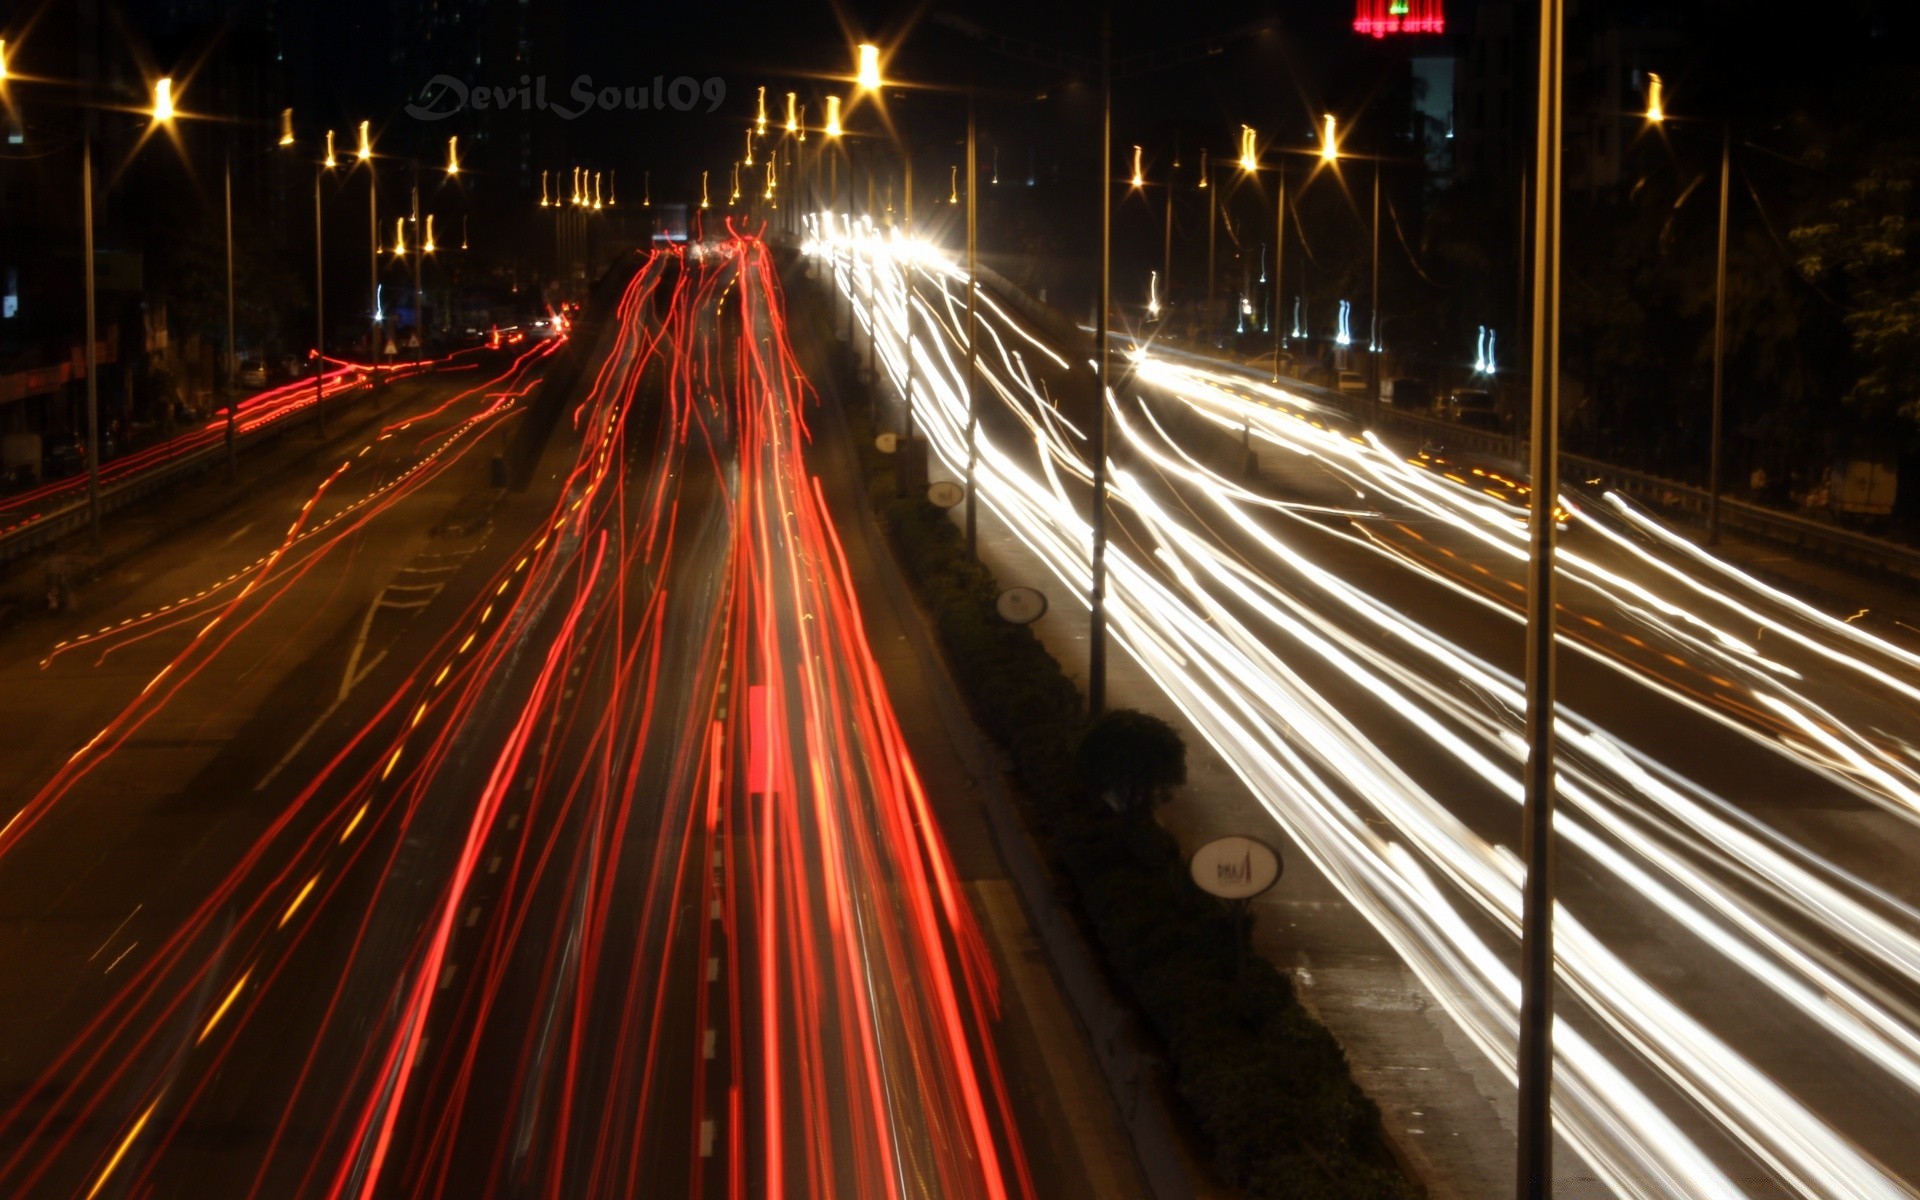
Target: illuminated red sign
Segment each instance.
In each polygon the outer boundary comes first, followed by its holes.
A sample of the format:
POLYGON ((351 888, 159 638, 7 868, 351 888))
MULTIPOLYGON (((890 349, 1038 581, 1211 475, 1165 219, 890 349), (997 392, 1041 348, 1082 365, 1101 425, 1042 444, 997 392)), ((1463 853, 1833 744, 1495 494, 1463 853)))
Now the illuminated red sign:
POLYGON ((1378 38, 1397 33, 1418 34, 1441 34, 1445 26, 1441 0, 1357 0, 1354 30, 1378 38))

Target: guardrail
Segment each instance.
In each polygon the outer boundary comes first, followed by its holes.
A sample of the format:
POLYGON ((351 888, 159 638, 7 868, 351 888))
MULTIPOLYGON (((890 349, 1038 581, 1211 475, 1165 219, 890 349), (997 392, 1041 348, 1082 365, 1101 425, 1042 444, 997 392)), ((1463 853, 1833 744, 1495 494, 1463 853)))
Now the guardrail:
MULTIPOLYGON (((1735 499, 1723 491, 1718 501, 1722 528, 1836 564, 1920 583, 1920 550, 1810 518, 1735 499)), ((1468 429, 1442 419, 1380 405, 1376 413, 1365 398, 1283 377, 1280 385, 1339 410, 1355 421, 1369 420, 1377 430, 1414 437, 1436 450, 1486 455, 1524 464, 1528 454, 1527 440, 1510 435, 1468 429)), ((1560 455, 1562 481, 1570 484, 1613 489, 1652 503, 1653 508, 1704 520, 1709 498, 1706 489, 1578 455, 1560 455)), ((1193 350, 1156 346, 1156 352, 1194 359, 1216 369, 1229 369, 1266 383, 1272 379, 1268 372, 1193 350)))
MULTIPOLYGON (((223 437, 209 443, 139 471, 126 478, 102 483, 99 491, 101 517, 225 463, 227 451, 223 437)), ((7 565, 88 526, 89 506, 84 487, 79 487, 77 498, 29 519, 0 534, 0 566, 7 565)), ((263 441, 277 438, 295 426, 291 419, 273 419, 235 433, 235 454, 263 441)), ((337 405, 337 391, 328 394, 326 404, 337 405)))

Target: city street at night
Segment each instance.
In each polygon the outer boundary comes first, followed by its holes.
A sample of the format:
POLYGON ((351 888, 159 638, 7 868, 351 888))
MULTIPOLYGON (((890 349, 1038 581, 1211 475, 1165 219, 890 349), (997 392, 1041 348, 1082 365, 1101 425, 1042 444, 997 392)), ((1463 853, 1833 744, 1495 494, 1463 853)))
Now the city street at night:
POLYGON ((1920 246, 1920 24, 1883 0, 1789 26, 1732 5, 1483 0, 1254 0, 1176 16, 1095 4, 657 8, 606 3, 31 0, 0 20, 0 1198, 536 1197, 1218 1200, 1898 1200, 1920 1189, 1920 502, 1920 246))

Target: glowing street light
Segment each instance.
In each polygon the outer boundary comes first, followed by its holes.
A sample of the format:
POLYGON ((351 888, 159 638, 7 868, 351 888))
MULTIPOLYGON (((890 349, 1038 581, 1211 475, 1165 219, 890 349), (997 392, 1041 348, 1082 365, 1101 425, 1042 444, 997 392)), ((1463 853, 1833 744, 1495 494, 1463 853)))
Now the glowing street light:
POLYGON ((732 171, 730 195, 728 203, 730 207, 738 204, 740 196, 739 179, 740 164, 735 162, 732 166, 732 171))
POLYGON ((957 205, 959 199, 957 189, 957 165, 950 167, 950 205, 957 205))
POLYGON ((825 133, 830 138, 838 138, 843 134, 840 119, 841 98, 836 95, 826 96, 827 110, 827 117, 825 127, 825 133))
POLYGON ((445 173, 450 177, 457 176, 460 170, 460 166, 457 153, 457 136, 449 136, 448 149, 448 159, 445 173))
POLYGON ((703 170, 701 176, 701 187, 702 195, 700 206, 703 210, 710 207, 708 188, 708 178, 709 172, 703 170))
POLYGON ((550 207, 550 202, 548 184, 548 171, 543 169, 541 178, 542 192, 541 207, 550 207))
POLYGON ((396 233, 393 253, 395 257, 403 257, 407 252, 405 241, 405 233, 406 217, 396 217, 396 233))
POLYGON ((608 193, 606 202, 608 207, 614 207, 617 203, 616 197, 617 187, 617 170, 608 169, 608 193))
POLYGON ((1323 135, 1320 157, 1323 162, 1331 164, 1337 160, 1338 156, 1336 129, 1336 121, 1334 115, 1329 113, 1323 116, 1323 135))
POLYGON ((173 80, 169 77, 164 77, 156 81, 154 88, 154 101, 151 115, 155 124, 170 124, 176 114, 173 98, 173 80))
POLYGON ((1204 190, 1210 187, 1209 177, 1208 150, 1202 147, 1200 157, 1198 189, 1204 190))
POLYGON ((643 171, 643 207, 650 207, 651 202, 650 197, 650 171, 643 171))
MULTIPOLYGON (((764 135, 767 123, 767 118, 765 100, 766 86, 758 87, 757 114, 754 130, 764 135)), ((748 165, 752 165, 750 151, 748 165)))
POLYGON ((1256 132, 1252 127, 1243 124, 1241 128, 1241 148, 1239 165, 1242 170, 1252 174, 1257 168, 1256 132))
POLYGON ((368 161, 372 155, 369 128, 370 122, 363 120, 358 127, 359 143, 357 153, 358 161, 368 161))
POLYGON ((430 212, 426 217, 426 223, 425 240, 421 250, 426 254, 433 254, 436 249, 433 224, 434 218, 430 212))
POLYGON ((753 148, 754 130, 750 127, 746 133, 746 149, 743 164, 750 168, 754 166, 753 155, 753 148))
POLYGON ((324 167, 329 170, 334 169, 337 165, 334 147, 335 131, 327 130, 325 137, 326 151, 324 161, 324 167))
POLYGON ((0 39, 0 82, 4 82, 8 77, 6 61, 6 43, 4 39, 0 39))
POLYGON ((1135 190, 1144 187, 1144 179, 1142 167, 1142 146, 1135 144, 1133 148, 1133 167, 1131 185, 1135 190))
POLYGON ((1650 123, 1662 123, 1665 117, 1663 101, 1663 81, 1659 74, 1649 72, 1648 94, 1646 120, 1650 123))
POLYGON ((857 48, 857 64, 856 83, 862 90, 877 90, 882 86, 878 47, 871 43, 862 43, 857 48))
POLYGON ((294 143, 293 124, 293 109, 289 107, 283 109, 281 116, 281 135, 277 143, 281 146, 289 146, 294 143))
POLYGON ((601 193, 601 185, 602 173, 597 171, 593 174, 593 195, 592 208, 597 211, 603 209, 603 203, 601 193))
POLYGON ((786 92, 787 112, 785 130, 789 133, 797 133, 799 126, 796 109, 796 92, 786 92))

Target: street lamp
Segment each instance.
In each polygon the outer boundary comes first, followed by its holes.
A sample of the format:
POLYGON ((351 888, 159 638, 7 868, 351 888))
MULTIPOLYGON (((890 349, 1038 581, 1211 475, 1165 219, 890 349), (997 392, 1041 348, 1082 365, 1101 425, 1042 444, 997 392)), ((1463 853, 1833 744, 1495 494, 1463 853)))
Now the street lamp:
POLYGON ((449 137, 448 146, 448 160, 446 168, 446 173, 449 178, 459 175, 460 167, 457 151, 457 135, 449 137))
POLYGON ((864 91, 876 91, 882 87, 879 59, 879 49, 875 44, 863 43, 857 47, 857 67, 855 80, 859 88, 864 91))
MULTIPOLYGON (((1731 143, 1731 120, 1722 120, 1716 255, 1708 493, 1706 542, 1710 545, 1718 544, 1720 532, 1720 496, 1723 461, 1723 387, 1731 143)), ((1649 73, 1646 119, 1649 124, 1664 124, 1668 118, 1664 108, 1662 79, 1658 74, 1649 73)))
POLYGON ((313 360, 315 379, 315 402, 316 418, 321 436, 325 436, 324 377, 325 324, 324 307, 324 270, 322 204, 322 176, 336 167, 336 161, 333 149, 334 130, 327 130, 325 136, 326 154, 314 173, 314 220, 315 238, 316 336, 313 360))

